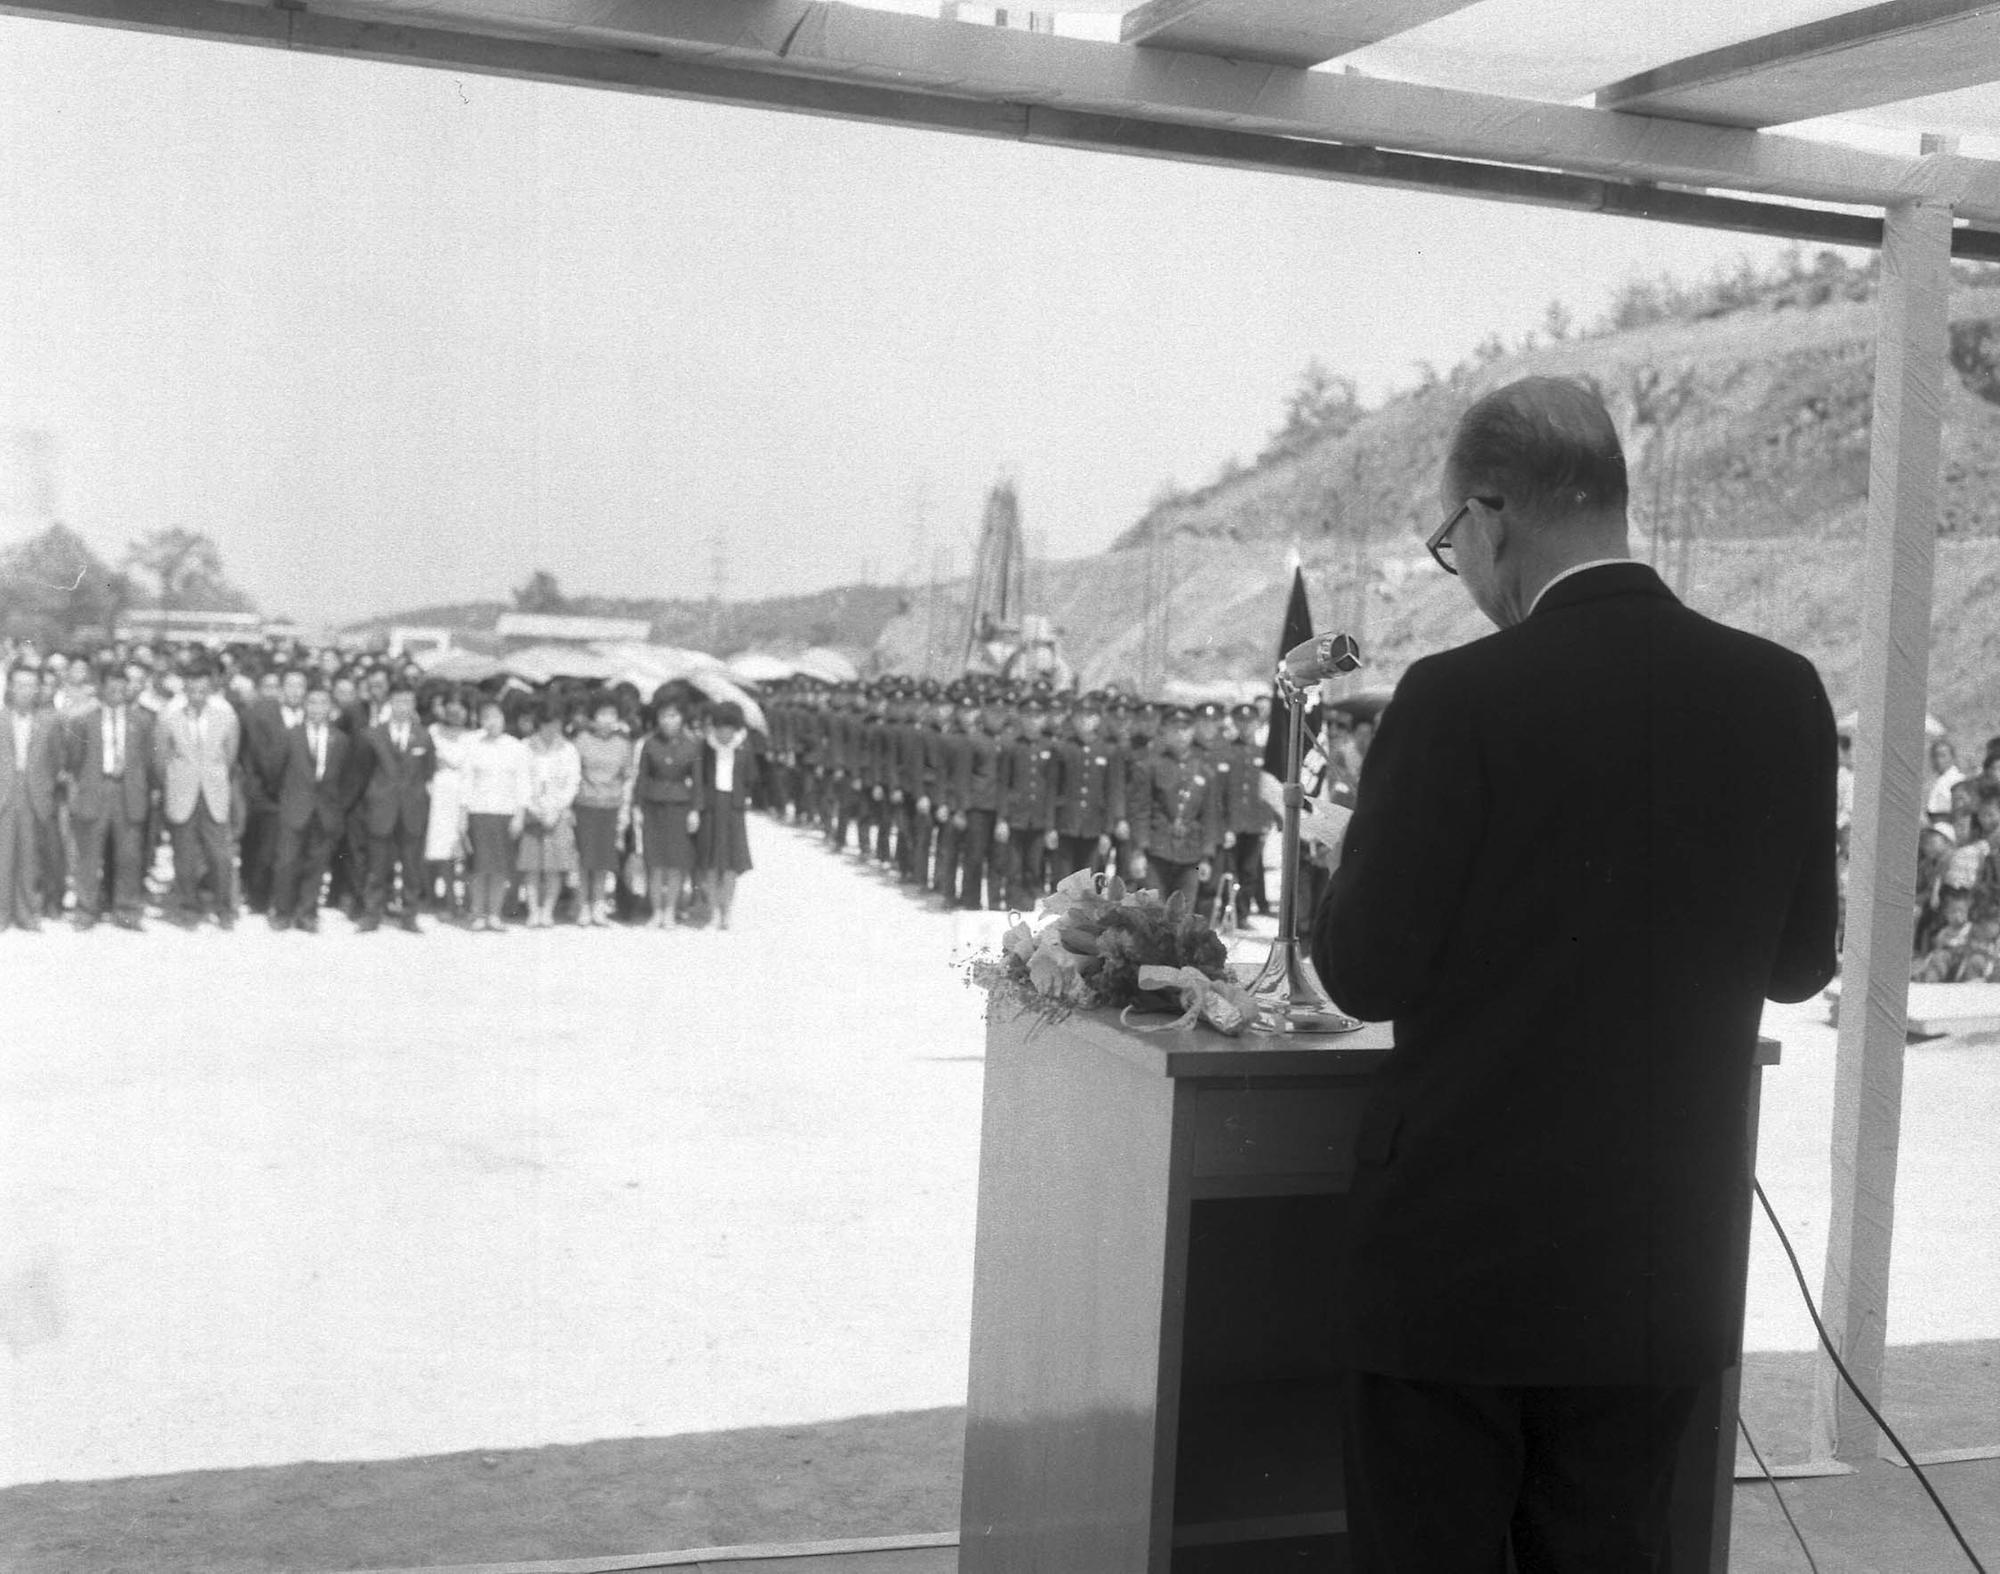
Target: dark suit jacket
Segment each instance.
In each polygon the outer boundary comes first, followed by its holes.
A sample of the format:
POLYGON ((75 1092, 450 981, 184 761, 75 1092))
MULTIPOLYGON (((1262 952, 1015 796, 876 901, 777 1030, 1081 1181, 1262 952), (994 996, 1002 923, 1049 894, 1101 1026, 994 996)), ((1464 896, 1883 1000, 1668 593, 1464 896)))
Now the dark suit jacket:
POLYGON ((136 703, 126 705, 125 761, 121 777, 114 781, 106 777, 102 710, 95 707, 64 720, 65 767, 72 780, 70 807, 73 817, 93 821, 113 812, 131 824, 145 820, 148 812, 154 754, 154 718, 136 703))
POLYGON ((243 768, 245 797, 251 809, 266 810, 276 807, 285 761, 287 731, 281 703, 276 699, 260 698, 251 703, 243 714, 242 739, 239 756, 243 768))
POLYGON ((1763 1001, 1809 999, 1835 972, 1835 726, 1819 677, 1805 658, 1687 611, 1648 567, 1622 564, 1587 570, 1552 587, 1524 624, 1414 664, 1403 677, 1364 765, 1341 863, 1316 914, 1312 954, 1328 990, 1348 1012, 1394 1023, 1395 1043, 1361 1123, 1343 1308, 1350 1365, 1414 1379, 1502 1384, 1667 1383, 1694 1380, 1731 1362, 1742 1286, 1730 1283, 1728 1244, 1746 1209, 1745 1102, 1763 1001))
POLYGON ((322 828, 336 837, 342 830, 351 805, 352 777, 347 765, 355 742, 334 722, 329 722, 324 776, 316 782, 307 728, 303 724, 286 732, 284 756, 279 778, 278 801, 280 825, 289 830, 303 830, 317 817, 322 828))
POLYGON ((420 720, 410 724, 406 750, 396 749, 389 724, 367 728, 358 738, 368 832, 375 836, 389 836, 400 826, 405 833, 421 836, 427 827, 429 807, 429 784, 436 765, 436 748, 427 727, 420 720))

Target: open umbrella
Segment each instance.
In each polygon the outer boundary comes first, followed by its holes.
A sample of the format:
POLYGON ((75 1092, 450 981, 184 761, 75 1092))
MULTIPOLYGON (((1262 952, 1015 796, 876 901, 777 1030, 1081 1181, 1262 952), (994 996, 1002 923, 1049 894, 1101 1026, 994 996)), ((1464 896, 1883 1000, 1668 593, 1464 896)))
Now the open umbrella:
POLYGON ((418 659, 427 676, 452 682, 478 683, 505 670, 501 662, 495 658, 468 650, 454 650, 437 653, 426 653, 418 659))
POLYGON ((730 673, 740 681, 757 684, 783 681, 793 675, 798 669, 795 663, 780 657, 760 652, 746 652, 730 659, 727 664, 730 673))
POLYGON ((850 659, 838 651, 825 647, 810 648, 795 660, 796 670, 828 684, 851 683, 859 680, 859 670, 850 659))

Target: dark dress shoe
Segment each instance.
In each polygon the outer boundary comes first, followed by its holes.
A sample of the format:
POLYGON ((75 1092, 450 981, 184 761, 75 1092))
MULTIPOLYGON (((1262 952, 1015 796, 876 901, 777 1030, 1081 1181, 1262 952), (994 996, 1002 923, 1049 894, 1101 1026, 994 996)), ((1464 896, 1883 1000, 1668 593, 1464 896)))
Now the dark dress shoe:
POLYGON ((234 914, 225 912, 216 914, 216 921, 219 928, 225 931, 233 930, 236 920, 234 914))
POLYGON ((413 913, 405 913, 399 917, 399 924, 401 928, 410 933, 421 933, 418 917, 413 913))
POLYGON ((296 920, 296 927, 299 932, 311 934, 316 934, 319 930, 319 921, 316 915, 305 915, 296 920))
POLYGON ((362 916, 357 923, 357 931, 361 933, 369 933, 378 930, 380 926, 380 918, 372 914, 362 916))
POLYGON ((269 925, 272 930, 281 932, 290 929, 293 923, 289 918, 282 914, 274 912, 269 916, 269 925))
POLYGON ((134 932, 142 932, 144 928, 143 920, 136 914, 117 914, 112 920, 115 925, 122 929, 134 932))
POLYGON ((73 927, 80 932, 84 932, 94 928, 98 921, 98 915, 81 911, 73 919, 73 927))

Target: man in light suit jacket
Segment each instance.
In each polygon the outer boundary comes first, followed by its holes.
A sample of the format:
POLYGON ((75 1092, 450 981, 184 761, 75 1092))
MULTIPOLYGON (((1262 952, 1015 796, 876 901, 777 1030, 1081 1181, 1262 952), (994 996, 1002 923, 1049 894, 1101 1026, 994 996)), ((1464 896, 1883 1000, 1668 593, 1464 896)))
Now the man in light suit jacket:
POLYGON ((362 803, 369 839, 364 912, 357 927, 364 932, 378 929, 386 913, 391 882, 400 870, 399 924, 414 933, 420 929, 417 912, 424 871, 423 853, 429 813, 429 784, 436 765, 435 747, 427 727, 417 719, 414 687, 400 680, 387 689, 387 709, 381 721, 360 734, 362 803))
POLYGON ((77 847, 76 882, 76 924, 81 930, 93 927, 102 914, 107 852, 113 886, 113 918, 122 928, 141 928, 146 824, 152 801, 155 720, 144 708, 130 702, 126 674, 114 663, 106 663, 99 672, 96 707, 72 713, 65 722, 65 762, 71 780, 69 809, 77 847))
POLYGON ((4 721, 0 721, 0 930, 10 925, 28 930, 39 929, 42 908, 38 869, 43 844, 55 830, 60 759, 59 725, 52 711, 39 705, 40 675, 33 666, 18 662, 8 673, 4 721))
POLYGON ((240 725, 234 708, 214 695, 212 669, 199 664, 186 675, 185 704, 168 710, 159 721, 156 750, 166 817, 174 853, 174 885, 171 901, 171 920, 189 928, 200 921, 199 886, 204 871, 213 877, 217 924, 233 928, 235 916, 235 776, 240 743, 240 725))
POLYGON ((1749 1204, 1746 1106, 1763 1003, 1810 999, 1835 973, 1834 722, 1818 673, 1804 657, 1691 612, 1626 548, 1626 471, 1615 428, 1594 391, 1568 380, 1534 377, 1489 393, 1462 416, 1447 458, 1434 550, 1500 632, 1414 663, 1403 676, 1360 772, 1354 812, 1313 931, 1313 957, 1333 998, 1357 1017, 1394 1021, 1395 1043, 1362 1116, 1342 1254, 1349 1542, 1355 1574, 1498 1569, 1510 1542, 1519 1566, 1561 1574, 1628 1574, 1663 1568, 1673 1466, 1699 1387, 1735 1361, 1743 1288, 1730 1271, 1749 1204))

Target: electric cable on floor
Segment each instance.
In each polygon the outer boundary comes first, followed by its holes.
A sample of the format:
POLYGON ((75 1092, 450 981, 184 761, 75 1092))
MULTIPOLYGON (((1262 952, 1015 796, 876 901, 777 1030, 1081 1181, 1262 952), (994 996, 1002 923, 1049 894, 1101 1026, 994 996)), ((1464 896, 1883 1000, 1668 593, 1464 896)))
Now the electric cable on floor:
POLYGON ((1888 1437, 1906 1464, 1915 1475, 1964 1553, 1978 1574, 1987 1574, 1985 1567, 1969 1545, 1952 1516, 1931 1484, 1929 1479, 1897 1435, 1859 1387, 1836 1351, 1815 1304, 1796 1254, 1759 1182, 1753 1174, 1753 1188, 1767 1218, 1778 1235, 1820 1340, 1841 1378, 1884 1435, 1888 1437))
POLYGON ((1774 1476, 1759 1451, 1739 1412, 1738 1421, 1739 1429, 1753 1457, 1771 1490, 1813 1574, 1819 1574, 1816 1562, 1774 1476))

